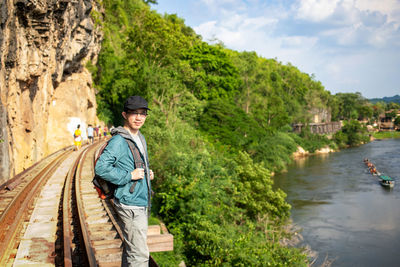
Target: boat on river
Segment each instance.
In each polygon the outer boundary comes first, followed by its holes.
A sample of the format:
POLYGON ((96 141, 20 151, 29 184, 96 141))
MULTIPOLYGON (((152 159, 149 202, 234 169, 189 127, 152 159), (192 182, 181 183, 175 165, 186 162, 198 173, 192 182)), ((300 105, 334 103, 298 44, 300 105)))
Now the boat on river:
POLYGON ((375 166, 369 159, 365 158, 364 161, 364 162, 368 168, 369 171, 372 175, 377 176, 379 177, 379 181, 382 186, 389 188, 393 188, 395 183, 394 179, 388 176, 381 173, 377 170, 375 166))
POLYGON ((380 184, 385 187, 393 188, 395 183, 395 181, 390 177, 386 175, 381 175, 379 176, 380 180, 380 184))

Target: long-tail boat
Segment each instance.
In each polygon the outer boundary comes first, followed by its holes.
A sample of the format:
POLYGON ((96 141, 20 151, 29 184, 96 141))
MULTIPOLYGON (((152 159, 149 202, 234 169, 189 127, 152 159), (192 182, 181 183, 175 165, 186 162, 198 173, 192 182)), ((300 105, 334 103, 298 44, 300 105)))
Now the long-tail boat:
POLYGON ((380 184, 385 187, 393 188, 395 183, 395 181, 390 177, 386 175, 381 175, 379 176, 380 180, 380 184))

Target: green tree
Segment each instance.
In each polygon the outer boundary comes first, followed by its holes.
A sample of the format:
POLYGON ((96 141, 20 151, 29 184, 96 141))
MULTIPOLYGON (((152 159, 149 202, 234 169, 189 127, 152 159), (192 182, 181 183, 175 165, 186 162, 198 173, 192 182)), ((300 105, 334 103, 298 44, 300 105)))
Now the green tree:
POLYGON ((156 0, 143 0, 144 3, 149 4, 153 4, 157 5, 158 3, 158 1, 156 0))
POLYGON ((191 81, 186 81, 187 86, 194 94, 198 98, 204 100, 221 98, 226 99, 231 99, 238 93, 240 81, 237 68, 232 63, 227 54, 221 46, 213 46, 203 42, 200 44, 194 46, 184 54, 184 58, 195 71, 195 79, 191 81))
POLYGON ((358 115, 358 119, 361 120, 365 119, 369 119, 373 117, 373 113, 374 111, 372 106, 368 104, 369 105, 363 105, 358 107, 358 112, 357 110, 358 115))
POLYGON ((373 117, 377 120, 379 119, 380 115, 383 115, 385 111, 386 105, 386 103, 382 101, 380 102, 378 102, 372 106, 373 110, 373 117))
POLYGON ((256 78, 258 63, 258 58, 256 52, 243 52, 239 53, 232 58, 238 68, 240 76, 242 81, 241 86, 241 97, 238 97, 238 101, 242 106, 245 112, 249 114, 251 104, 253 103, 254 94, 256 93, 255 87, 257 86, 258 82, 256 78))
POLYGON ((393 109, 398 110, 400 109, 400 105, 399 103, 391 102, 387 104, 387 109, 385 110, 391 110, 393 109))
MULTIPOLYGON (((362 94, 358 92, 356 93, 338 93, 335 95, 338 100, 339 108, 338 117, 339 117, 346 120, 353 119, 358 119, 360 116, 359 111, 366 112, 361 107, 365 105, 368 105, 368 101, 361 95, 362 94)), ((361 118, 364 115, 366 114, 361 114, 361 118)))
POLYGON ((347 122, 346 122, 344 126, 342 127, 341 131, 337 132, 334 137, 336 139, 336 143, 338 143, 340 147, 349 146, 356 146, 366 142, 368 142, 369 139, 367 135, 367 131, 365 127, 364 127, 356 120, 351 120, 347 122))
POLYGON ((394 125, 398 127, 400 127, 400 116, 397 116, 394 121, 394 125))
POLYGON ((272 189, 272 185, 273 183, 270 177, 270 172, 260 164, 254 164, 253 161, 248 154, 240 152, 236 160, 237 166, 236 168, 239 179, 235 183, 237 189, 236 200, 240 207, 247 211, 249 218, 256 219, 265 215, 266 214, 276 218, 288 218, 289 215, 290 205, 285 202, 286 195, 282 190, 274 191, 272 189))
POLYGON ((203 131, 213 138, 213 140, 217 141, 224 145, 227 145, 232 148, 235 152, 244 149, 256 132, 260 130, 255 124, 254 120, 241 109, 232 103, 219 99, 215 100, 209 101, 207 106, 205 108, 203 113, 199 118, 199 125, 203 131))

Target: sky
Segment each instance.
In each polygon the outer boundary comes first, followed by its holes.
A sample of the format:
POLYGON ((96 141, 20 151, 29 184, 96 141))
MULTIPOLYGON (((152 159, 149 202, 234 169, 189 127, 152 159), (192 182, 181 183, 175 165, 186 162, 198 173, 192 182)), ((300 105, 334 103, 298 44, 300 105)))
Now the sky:
POLYGON ((331 94, 360 92, 366 98, 390 97, 400 93, 400 0, 252 0, 158 0, 158 4, 150 6, 159 13, 176 14, 208 43, 222 42, 227 48, 239 51, 254 51, 260 56, 266 58, 275 58, 284 64, 290 63, 301 71, 313 75, 331 94))

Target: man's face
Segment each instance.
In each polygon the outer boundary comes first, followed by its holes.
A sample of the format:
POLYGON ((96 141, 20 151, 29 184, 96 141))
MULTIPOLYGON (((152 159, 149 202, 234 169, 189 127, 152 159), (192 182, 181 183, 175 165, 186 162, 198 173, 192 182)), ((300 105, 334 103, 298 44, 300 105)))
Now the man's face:
POLYGON ((127 126, 132 130, 136 131, 140 129, 143 125, 146 119, 147 114, 147 110, 145 109, 137 109, 135 110, 130 110, 126 112, 122 112, 122 114, 126 121, 127 126))

